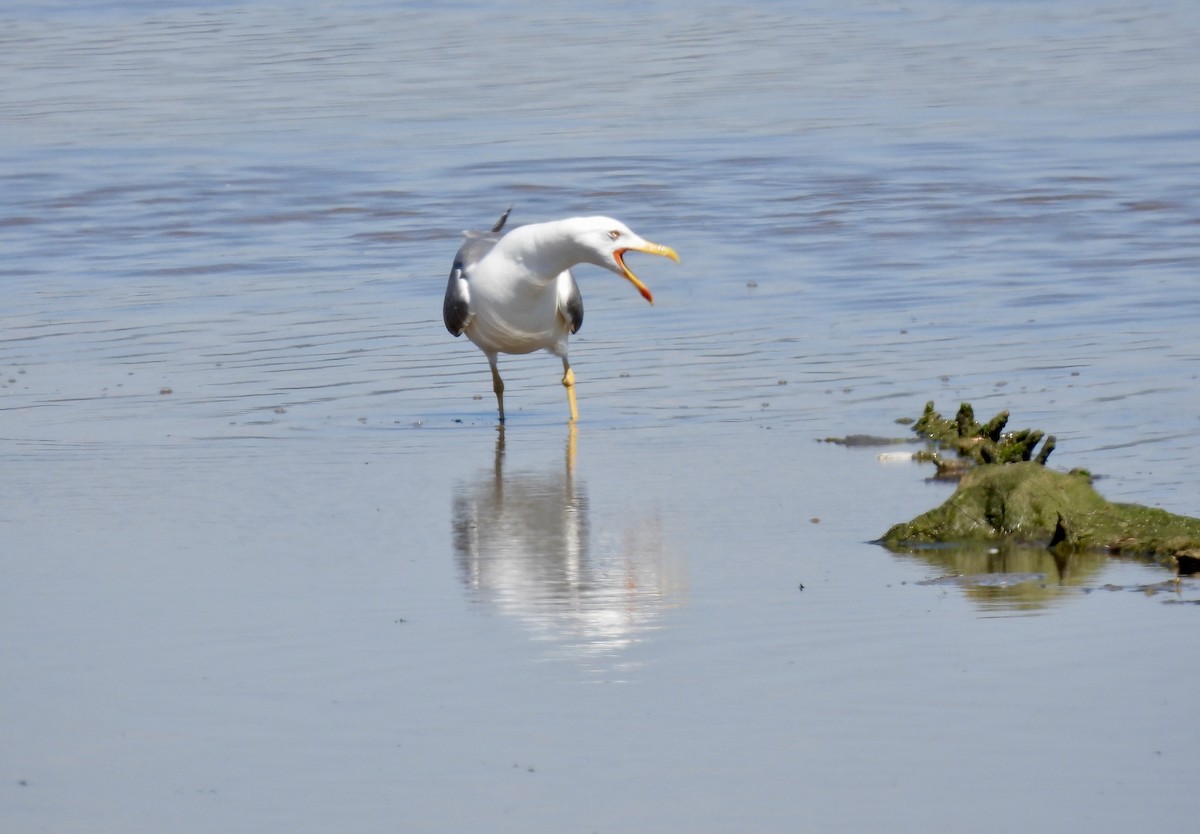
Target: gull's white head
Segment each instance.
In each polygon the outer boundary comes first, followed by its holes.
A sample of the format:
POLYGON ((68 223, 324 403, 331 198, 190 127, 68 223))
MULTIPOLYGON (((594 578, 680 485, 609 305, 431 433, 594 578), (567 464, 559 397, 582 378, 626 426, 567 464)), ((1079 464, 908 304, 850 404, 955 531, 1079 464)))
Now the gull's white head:
POLYGON ((573 218, 563 221, 579 250, 580 260, 605 268, 629 280, 646 300, 653 303, 652 293, 625 264, 624 258, 626 253, 635 251, 666 257, 678 263, 679 258, 676 252, 670 247, 645 240, 619 221, 609 217, 595 216, 573 218))

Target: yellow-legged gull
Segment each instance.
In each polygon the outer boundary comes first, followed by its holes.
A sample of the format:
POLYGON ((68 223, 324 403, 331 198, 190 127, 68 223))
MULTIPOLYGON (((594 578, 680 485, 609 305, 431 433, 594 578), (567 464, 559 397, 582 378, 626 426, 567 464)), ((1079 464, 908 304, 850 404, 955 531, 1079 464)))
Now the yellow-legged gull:
POLYGON ((607 269, 629 280, 648 302, 654 302, 651 292, 624 263, 624 254, 634 251, 664 256, 678 262, 678 256, 672 248, 643 239, 618 220, 606 217, 578 217, 521 226, 501 235, 509 211, 504 212, 490 232, 468 232, 453 262, 443 305, 443 320, 451 335, 465 335, 485 353, 490 366, 501 424, 505 419, 502 382, 497 365, 498 353, 522 354, 544 349, 562 359, 571 422, 578 420, 573 373, 568 360, 568 337, 579 330, 583 319, 582 296, 569 268, 587 262, 607 269))

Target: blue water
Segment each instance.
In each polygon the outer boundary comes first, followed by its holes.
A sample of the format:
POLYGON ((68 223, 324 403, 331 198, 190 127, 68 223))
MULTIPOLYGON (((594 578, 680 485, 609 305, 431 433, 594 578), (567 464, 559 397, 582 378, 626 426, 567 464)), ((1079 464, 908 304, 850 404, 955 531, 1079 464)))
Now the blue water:
POLYGON ((1197 610, 1195 580, 1152 593, 1168 570, 1102 558, 1057 575, 1039 553, 961 560, 980 581, 942 581, 946 561, 893 555, 865 543, 949 494, 922 470, 814 441, 834 434, 904 434, 894 419, 964 402, 1058 436, 1052 465, 1093 470, 1104 495, 1196 515, 1200 450, 1200 9, 1191 3, 865 2, 861 3, 637 4, 8 3, 0 12, 0 494, 0 827, 15 830, 997 830, 1190 830, 1192 807, 1172 783, 1197 766, 1197 732, 1177 720, 1194 698, 1198 669, 1179 648, 1197 610), (546 355, 502 359, 510 424, 500 441, 485 358, 440 326, 441 291, 462 229, 486 227, 510 204, 513 224, 602 212, 679 251, 683 262, 630 261, 656 295, 653 308, 607 272, 580 268, 588 320, 571 347, 583 422, 571 439, 557 361, 546 355))

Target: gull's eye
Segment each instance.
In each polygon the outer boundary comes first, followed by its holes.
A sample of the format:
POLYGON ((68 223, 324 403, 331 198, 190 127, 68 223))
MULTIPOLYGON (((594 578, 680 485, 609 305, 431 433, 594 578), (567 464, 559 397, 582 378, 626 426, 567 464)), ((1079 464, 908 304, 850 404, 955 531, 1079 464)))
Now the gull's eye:
POLYGON ((612 230, 608 232, 608 236, 613 240, 617 239, 621 236, 621 232, 618 230, 612 230))

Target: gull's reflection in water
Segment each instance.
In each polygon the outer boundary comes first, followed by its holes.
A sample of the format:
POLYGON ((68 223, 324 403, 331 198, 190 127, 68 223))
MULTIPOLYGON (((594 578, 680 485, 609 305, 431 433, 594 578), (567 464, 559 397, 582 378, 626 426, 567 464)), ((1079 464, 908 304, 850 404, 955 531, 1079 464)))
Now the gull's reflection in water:
POLYGON ((635 518, 620 531, 592 531, 586 486, 574 473, 576 429, 570 426, 563 463, 541 471, 505 471, 505 438, 503 426, 498 430, 493 467, 479 477, 454 488, 452 518, 454 547, 464 580, 477 597, 524 624, 537 639, 550 641, 574 655, 614 654, 657 626, 664 609, 677 602, 682 590, 679 566, 664 547, 660 517, 635 518))

